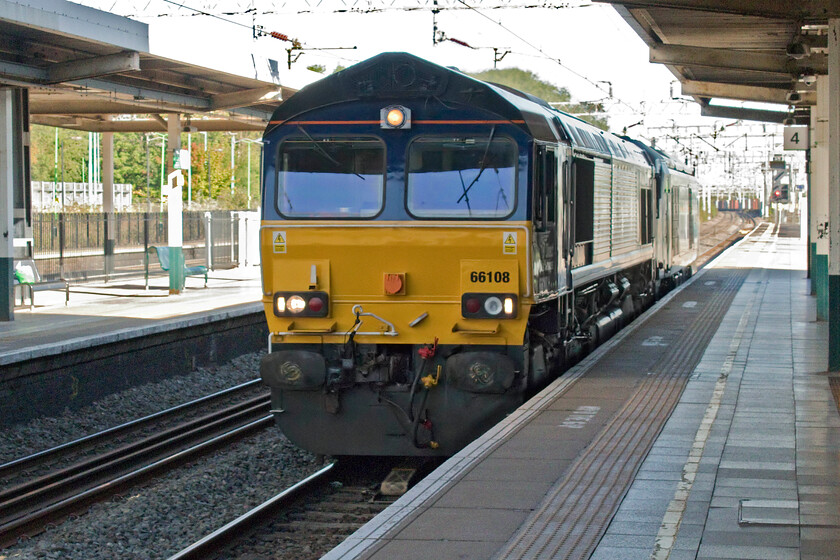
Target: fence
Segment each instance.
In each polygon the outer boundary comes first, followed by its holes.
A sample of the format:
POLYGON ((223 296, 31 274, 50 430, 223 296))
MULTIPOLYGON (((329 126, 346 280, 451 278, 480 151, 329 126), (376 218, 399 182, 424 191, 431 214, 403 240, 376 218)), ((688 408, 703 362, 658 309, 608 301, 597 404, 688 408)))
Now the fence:
MULTIPOLYGON (((109 222, 105 213, 42 213, 33 215, 33 254, 42 277, 48 281, 62 278, 72 280, 110 279, 116 277, 142 276, 144 272, 144 253, 151 246, 167 246, 167 214, 163 212, 140 213, 115 213, 109 222), (106 228, 114 228, 112 256, 106 259, 106 228)), ((238 212, 222 211, 204 212, 188 211, 183 213, 183 253, 187 266, 202 264, 212 270, 259 263, 258 233, 259 229, 259 214, 255 212, 238 212)))
MULTIPOLYGON (((71 182, 61 183, 32 181, 31 186, 33 210, 46 212, 53 210, 59 211, 66 206, 78 205, 87 206, 103 206, 103 183, 75 183, 71 182)), ((129 184, 114 184, 114 209, 119 211, 132 206, 132 192, 133 186, 129 184)))

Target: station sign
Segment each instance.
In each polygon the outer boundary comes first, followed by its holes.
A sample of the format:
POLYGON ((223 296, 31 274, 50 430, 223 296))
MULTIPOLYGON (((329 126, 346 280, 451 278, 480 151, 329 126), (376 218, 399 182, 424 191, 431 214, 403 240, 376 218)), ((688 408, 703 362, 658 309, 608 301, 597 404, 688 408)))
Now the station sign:
POLYGON ((784 126, 784 150, 807 150, 809 147, 809 127, 800 125, 798 126, 784 126))
POLYGON ((190 170, 191 166, 190 155, 190 151, 185 149, 175 150, 173 153, 173 169, 180 169, 186 171, 190 170))

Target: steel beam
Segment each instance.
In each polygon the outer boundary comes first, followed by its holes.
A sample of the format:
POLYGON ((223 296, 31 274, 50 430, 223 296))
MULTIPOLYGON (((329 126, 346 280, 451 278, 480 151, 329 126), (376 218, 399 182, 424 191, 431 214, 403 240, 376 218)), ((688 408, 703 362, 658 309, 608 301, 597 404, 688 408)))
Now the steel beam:
POLYGON ((170 109, 186 112, 193 111, 207 111, 210 107, 210 101, 208 97, 201 97, 187 94, 167 92, 100 79, 92 78, 68 82, 68 84, 88 89, 94 89, 118 94, 127 95, 138 101, 145 101, 151 105, 157 103, 170 109))
POLYGON ((72 96, 58 94, 54 96, 42 96, 36 91, 30 102, 30 112, 31 116, 42 115, 87 115, 120 114, 126 115, 133 114, 149 114, 149 106, 135 105, 127 100, 107 100, 92 95, 79 98, 72 96))
POLYGON ((51 84, 101 76, 130 71, 140 71, 140 57, 138 52, 121 53, 52 64, 46 68, 46 82, 51 84))
MULTIPOLYGON (((94 132, 165 132, 167 128, 154 119, 142 119, 127 121, 110 121, 104 120, 105 115, 101 115, 102 119, 90 118, 69 118, 57 115, 32 115, 31 122, 42 125, 55 127, 94 132)), ((265 128, 265 121, 249 120, 226 119, 194 120, 189 124, 198 131, 252 131, 263 132, 265 128)))
POLYGON ((840 17, 840 4, 834 0, 798 0, 794 1, 786 0, 593 0, 596 2, 620 5, 630 8, 666 8, 690 10, 717 13, 733 14, 808 21, 817 20, 824 20, 831 17, 840 17))
POLYGON ((279 98, 281 92, 279 86, 273 87, 258 88, 228 93, 211 95, 210 106, 212 110, 216 110, 243 107, 259 103, 267 94, 276 93, 279 98))
POLYGON ((701 115, 704 116, 745 120, 776 123, 782 124, 791 115, 787 112, 775 111, 724 106, 712 105, 701 105, 701 115))
POLYGON ((0 4, 0 22, 6 21, 27 27, 45 30, 67 36, 79 37, 102 44, 107 44, 134 51, 149 52, 148 24, 71 2, 52 0, 2 0, 0 4))
POLYGON ((827 58, 824 54, 815 53, 808 57, 796 61, 783 54, 759 53, 733 49, 709 48, 680 45, 659 45, 650 47, 649 62, 671 65, 707 67, 777 74, 788 76, 805 72, 827 74, 827 58))
MULTIPOLYGON (((782 104, 789 104, 786 97, 790 89, 784 89, 713 82, 693 81, 689 80, 681 83, 682 95, 751 101, 782 104)), ((816 104, 816 93, 812 92, 801 92, 802 101, 796 104, 808 106, 816 104)))

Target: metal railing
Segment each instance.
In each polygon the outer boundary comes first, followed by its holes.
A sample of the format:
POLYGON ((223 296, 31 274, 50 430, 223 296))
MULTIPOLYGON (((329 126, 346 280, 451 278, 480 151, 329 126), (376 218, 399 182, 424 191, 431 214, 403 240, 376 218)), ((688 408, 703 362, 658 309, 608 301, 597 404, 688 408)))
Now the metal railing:
MULTIPOLYGON (((41 276, 46 281, 62 279, 75 280, 111 279, 117 277, 141 276, 145 273, 144 255, 150 246, 167 246, 167 214, 163 212, 114 213, 109 221, 106 213, 47 213, 33 214, 32 252, 41 276), (113 236, 108 235, 109 228, 113 228, 113 236), (105 243, 110 236, 114 243, 105 243)), ((222 211, 185 211, 183 215, 183 252, 187 266, 204 265, 210 269, 231 268, 240 265, 240 256, 249 252, 239 244, 248 244, 248 233, 252 230, 251 225, 260 220, 257 213, 222 211)), ((259 260, 246 257, 254 263, 259 260)))

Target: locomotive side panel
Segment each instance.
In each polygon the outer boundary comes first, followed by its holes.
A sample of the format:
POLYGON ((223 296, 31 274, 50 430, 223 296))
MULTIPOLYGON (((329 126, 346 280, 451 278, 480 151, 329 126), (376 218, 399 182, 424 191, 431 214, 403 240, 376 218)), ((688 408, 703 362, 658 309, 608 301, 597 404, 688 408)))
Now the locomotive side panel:
POLYGON ((616 162, 613 169, 614 177, 612 208, 612 256, 622 255, 639 249, 640 245, 640 219, 641 215, 639 207, 640 189, 640 173, 633 167, 622 162, 616 162))
POLYGON ((593 206, 594 216, 593 220, 594 226, 593 261, 597 262, 609 259, 611 251, 612 225, 612 167, 608 162, 595 158, 595 165, 593 206))

